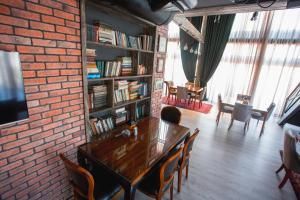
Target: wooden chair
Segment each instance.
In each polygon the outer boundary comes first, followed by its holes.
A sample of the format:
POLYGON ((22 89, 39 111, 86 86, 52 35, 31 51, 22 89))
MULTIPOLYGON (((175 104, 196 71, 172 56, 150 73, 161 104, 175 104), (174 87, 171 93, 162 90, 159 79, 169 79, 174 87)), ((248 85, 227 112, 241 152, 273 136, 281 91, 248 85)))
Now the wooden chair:
POLYGON ((161 119, 172 123, 179 124, 181 119, 181 113, 179 109, 173 106, 168 106, 164 107, 161 111, 161 119))
POLYGON ((167 95, 167 103, 169 103, 170 96, 171 98, 174 97, 176 101, 177 89, 173 88, 172 89, 173 83, 173 81, 164 81, 165 85, 166 83, 167 95))
POLYGON ((228 130, 232 127, 234 120, 235 120, 246 123, 245 124, 244 127, 244 132, 246 132, 248 130, 251 117, 252 110, 252 106, 251 105, 247 105, 238 103, 235 103, 234 109, 232 113, 230 126, 229 126, 228 130))
POLYGON ((194 142, 199 133, 199 129, 195 129, 195 130, 192 136, 188 137, 185 142, 181 159, 179 160, 178 173, 178 192, 182 191, 181 190, 182 174, 182 173, 185 167, 186 169, 186 179, 188 179, 188 177, 189 163, 192 150, 194 142))
POLYGON ((82 167, 74 163, 68 159, 62 154, 59 155, 63 161, 68 173, 69 177, 70 184, 72 185, 74 194, 74 199, 77 200, 85 199, 86 200, 98 200, 111 199, 116 197, 120 194, 121 188, 118 184, 113 181, 111 177, 106 174, 102 174, 98 172, 90 172, 82 167))
POLYGON ((219 94, 218 97, 218 113, 216 119, 217 124, 219 123, 220 117, 222 113, 229 113, 231 114, 233 112, 234 106, 230 104, 224 103, 222 101, 221 94, 219 94))
POLYGON ((292 186, 295 181, 294 179, 293 181, 293 173, 295 173, 299 174, 300 172, 300 160, 296 151, 296 143, 297 141, 291 130, 287 130, 285 133, 284 138, 284 148, 283 150, 284 151, 280 150, 281 161, 282 159, 282 164, 278 170, 276 172, 277 175, 282 169, 284 169, 286 173, 284 177, 278 186, 281 189, 285 184, 288 180, 290 180, 292 184, 292 186))
POLYGON ((161 166, 155 169, 151 172, 141 181, 138 187, 138 189, 144 193, 145 194, 153 198, 156 198, 156 200, 161 200, 164 193, 169 189, 170 189, 170 199, 172 200, 173 198, 173 187, 174 175, 177 168, 179 159, 182 152, 182 146, 180 149, 175 152, 162 163, 161 166))
POLYGON ((180 101, 184 100, 185 104, 189 105, 187 104, 189 104, 190 96, 188 93, 188 91, 186 87, 184 87, 178 86, 177 89, 177 94, 176 101, 182 102, 180 101))
POLYGON ((194 103, 193 107, 195 107, 196 100, 198 99, 199 103, 198 107, 200 107, 198 108, 202 107, 202 102, 205 96, 206 92, 206 87, 199 89, 198 91, 192 94, 191 95, 191 101, 194 101, 194 103))
POLYGON ((251 118, 256 119, 257 121, 257 125, 260 120, 263 121, 262 127, 261 129, 261 133, 260 131, 261 135, 264 130, 264 127, 265 123, 270 117, 275 108, 276 104, 272 102, 268 108, 267 107, 267 111, 265 111, 254 109, 252 111, 251 118))

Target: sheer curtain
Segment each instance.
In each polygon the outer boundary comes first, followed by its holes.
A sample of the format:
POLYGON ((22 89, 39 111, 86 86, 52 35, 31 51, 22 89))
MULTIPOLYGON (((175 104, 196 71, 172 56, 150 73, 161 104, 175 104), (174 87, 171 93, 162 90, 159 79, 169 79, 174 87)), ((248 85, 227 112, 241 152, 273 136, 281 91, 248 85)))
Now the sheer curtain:
POLYGON ((187 81, 187 80, 184 74, 182 66, 180 49, 179 36, 179 29, 178 25, 173 22, 169 22, 171 23, 168 26, 168 35, 167 54, 165 68, 164 80, 173 81, 175 86, 176 85, 184 85, 187 81))
POLYGON ((219 92, 226 99, 235 99, 238 93, 249 94, 251 91, 252 84, 256 85, 253 92, 253 107, 266 109, 272 101, 276 104, 275 114, 279 114, 283 106, 286 97, 294 88, 298 84, 300 75, 300 9, 293 9, 291 10, 286 10, 270 12, 260 12, 256 21, 250 21, 252 13, 247 13, 237 14, 232 30, 229 41, 223 55, 222 59, 216 72, 213 76, 208 85, 208 98, 212 101, 216 101, 219 92), (259 71, 255 72, 255 68, 259 63, 259 57, 263 60, 259 71), (266 45, 265 51, 262 51, 262 45, 266 45), (254 73, 259 73, 256 81, 254 73))

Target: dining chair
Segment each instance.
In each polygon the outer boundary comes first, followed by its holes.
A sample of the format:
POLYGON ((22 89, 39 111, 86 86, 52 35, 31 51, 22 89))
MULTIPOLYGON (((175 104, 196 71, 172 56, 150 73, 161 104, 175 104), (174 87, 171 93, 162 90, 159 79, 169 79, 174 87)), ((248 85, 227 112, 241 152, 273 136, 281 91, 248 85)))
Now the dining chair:
POLYGON ((194 142, 199 133, 199 129, 197 128, 191 136, 186 139, 184 145, 183 149, 182 156, 179 161, 178 172, 178 192, 182 191, 181 190, 182 174, 182 173, 185 167, 186 171, 186 179, 188 179, 188 175, 189 165, 191 154, 194 142))
POLYGON ((161 111, 161 119, 172 123, 179 124, 181 119, 181 113, 179 109, 173 106, 165 106, 161 111))
POLYGON ((256 119, 258 125, 259 121, 263 121, 263 124, 261 130, 261 134, 264 130, 264 125, 267 120, 268 122, 268 120, 270 117, 275 108, 276 104, 272 102, 267 109, 267 111, 263 111, 255 109, 252 110, 251 118, 256 119))
POLYGON ((67 170, 69 177, 69 181, 73 188, 74 198, 76 200, 82 199, 91 200, 103 200, 117 198, 120 194, 121 190, 121 186, 112 180, 112 177, 108 176, 107 174, 103 174, 98 171, 90 172, 84 168, 74 163, 68 159, 62 154, 59 155, 63 162, 67 170))
POLYGON ((176 100, 177 89, 171 87, 174 85, 173 82, 174 81, 164 81, 165 85, 166 83, 167 95, 167 103, 169 103, 170 96, 172 99, 172 97, 176 99, 174 100, 176 100))
POLYGON ((204 87, 200 89, 193 94, 191 96, 191 101, 194 101, 193 108, 195 108, 195 105, 197 98, 199 102, 198 106, 199 108, 202 107, 202 101, 204 100, 206 92, 206 87, 204 87))
POLYGON ((250 102, 251 100, 251 96, 250 95, 238 94, 237 95, 237 99, 235 100, 240 101, 245 101, 250 102))
POLYGON ((284 148, 279 152, 281 157, 282 163, 280 167, 276 172, 277 175, 282 169, 284 169, 286 173, 284 177, 278 186, 280 189, 284 186, 288 179, 289 180, 293 183, 293 173, 300 174, 300 160, 298 155, 296 151, 296 145, 297 141, 295 136, 294 135, 291 130, 287 130, 284 135, 284 148))
POLYGON ((237 103, 236 102, 232 113, 230 125, 228 129, 228 130, 232 127, 234 120, 235 120, 246 123, 245 124, 244 127, 244 132, 246 132, 248 130, 249 126, 250 118, 251 120, 252 106, 250 105, 248 105, 237 103))
POLYGON ((231 113, 233 112, 234 106, 230 104, 224 103, 222 100, 221 94, 218 94, 218 104, 217 102, 218 108, 218 113, 216 119, 217 126, 218 125, 220 118, 221 114, 226 113, 232 114, 231 113))
POLYGON ((189 97, 191 96, 189 96, 187 88, 185 87, 178 86, 177 89, 177 96, 176 101, 182 102, 180 101, 184 100, 185 104, 189 104, 189 99, 190 101, 189 97))
POLYGON ((170 191, 170 199, 172 200, 173 198, 173 189, 174 175, 177 168, 179 159, 182 152, 182 147, 181 147, 167 158, 164 162, 160 164, 160 166, 151 171, 146 177, 142 179, 138 186, 138 189, 145 194, 153 198, 156 198, 156 200, 161 200, 164 193, 169 189, 170 191))

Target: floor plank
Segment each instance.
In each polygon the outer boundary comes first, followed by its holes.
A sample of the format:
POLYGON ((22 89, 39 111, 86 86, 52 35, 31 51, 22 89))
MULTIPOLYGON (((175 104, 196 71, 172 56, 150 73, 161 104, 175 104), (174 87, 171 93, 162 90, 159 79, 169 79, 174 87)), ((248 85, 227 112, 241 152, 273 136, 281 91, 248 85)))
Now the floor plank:
MULTIPOLYGON (((200 199, 205 200, 266 200, 270 199, 279 200, 287 199, 291 200, 296 199, 289 181, 281 191, 276 187, 284 174, 280 173, 278 177, 275 173, 276 169, 280 166, 280 159, 278 151, 282 148, 283 135, 282 128, 278 126, 275 119, 270 119, 265 128, 265 132, 263 136, 259 138, 261 123, 257 125, 255 120, 251 121, 249 130, 245 135, 243 132, 243 124, 238 122, 234 123, 230 131, 226 131, 229 125, 230 116, 226 114, 223 115, 217 127, 215 122, 216 110, 213 109, 210 114, 203 114, 188 110, 181 109, 183 114, 181 124, 185 125, 193 130, 197 127, 200 129, 200 133, 195 143, 193 151, 188 181, 183 178, 182 192, 177 194, 177 177, 175 180, 174 195, 174 199, 179 200, 196 200, 200 199)), ((136 196, 136 200, 145 200, 152 199, 137 191, 136 196)), ((164 199, 169 199, 169 194, 164 195, 164 199)))

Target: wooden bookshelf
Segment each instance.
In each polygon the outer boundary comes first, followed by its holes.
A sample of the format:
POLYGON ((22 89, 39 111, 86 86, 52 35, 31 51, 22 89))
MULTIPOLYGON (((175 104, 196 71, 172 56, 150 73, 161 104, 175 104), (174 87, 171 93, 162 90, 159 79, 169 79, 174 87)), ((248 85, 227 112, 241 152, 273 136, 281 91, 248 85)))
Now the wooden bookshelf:
POLYGON ((154 68, 154 61, 157 43, 157 27, 154 25, 140 18, 128 13, 124 10, 121 12, 114 12, 115 8, 110 8, 106 5, 102 5, 94 1, 82 0, 81 4, 82 50, 83 73, 84 95, 85 115, 87 126, 87 141, 94 137, 90 128, 89 120, 93 118, 100 118, 104 116, 108 116, 117 109, 123 108, 124 107, 128 113, 129 120, 139 121, 144 116, 151 116, 151 111, 152 91, 154 68), (87 41, 87 28, 95 20, 110 26, 115 30, 132 36, 147 35, 152 36, 152 45, 153 49, 151 51, 142 49, 120 46, 92 41, 87 41), (133 66, 134 66, 132 75, 124 76, 104 77, 92 79, 88 79, 86 67, 87 64, 86 49, 96 49, 96 59, 103 61, 114 61, 119 57, 131 57, 133 66), (114 102, 115 88, 116 83, 123 80, 132 81, 138 81, 138 83, 147 83, 147 96, 126 101, 114 102), (107 105, 99 108, 90 108, 90 101, 89 92, 93 86, 101 85, 106 83, 107 87, 107 105), (137 65, 142 64, 146 67, 146 73, 142 75, 137 75, 137 65), (137 113, 142 106, 144 112, 142 116, 137 117, 137 113))

